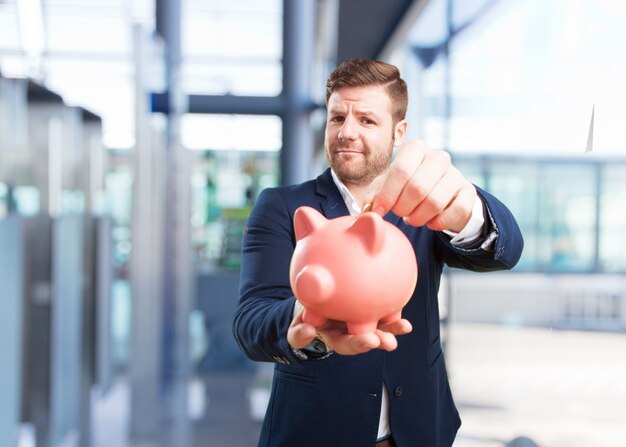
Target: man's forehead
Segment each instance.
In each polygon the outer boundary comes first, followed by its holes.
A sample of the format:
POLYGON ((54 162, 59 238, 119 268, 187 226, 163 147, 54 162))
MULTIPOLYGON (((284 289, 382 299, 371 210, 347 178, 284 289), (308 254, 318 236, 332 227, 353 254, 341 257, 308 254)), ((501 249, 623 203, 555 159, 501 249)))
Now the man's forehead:
POLYGON ((381 107, 387 108, 391 105, 391 101, 385 90, 380 86, 360 86, 356 87, 344 87, 337 90, 330 95, 328 102, 328 111, 339 110, 343 110, 350 108, 362 114, 367 114, 380 113, 381 107))

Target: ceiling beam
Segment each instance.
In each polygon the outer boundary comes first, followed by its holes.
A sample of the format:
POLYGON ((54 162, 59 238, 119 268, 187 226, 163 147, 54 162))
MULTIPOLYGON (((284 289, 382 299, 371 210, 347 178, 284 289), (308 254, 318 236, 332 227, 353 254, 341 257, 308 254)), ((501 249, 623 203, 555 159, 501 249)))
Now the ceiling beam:
POLYGON ((379 58, 385 47, 404 18, 418 0, 341 0, 339 6, 337 63, 354 58, 379 58))

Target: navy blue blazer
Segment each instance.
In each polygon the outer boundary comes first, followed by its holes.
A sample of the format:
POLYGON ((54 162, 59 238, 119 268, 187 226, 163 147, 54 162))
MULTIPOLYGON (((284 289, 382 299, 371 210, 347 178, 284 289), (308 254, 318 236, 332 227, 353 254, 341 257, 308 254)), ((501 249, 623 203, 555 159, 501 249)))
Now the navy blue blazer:
POLYGON ((486 225, 496 239, 489 252, 480 248, 464 249, 451 245, 447 236, 424 227, 410 227, 391 212, 384 217, 405 233, 413 245, 418 263, 419 275, 415 292, 403 311, 403 316, 413 324, 413 332, 398 338, 398 348, 392 352, 377 350, 356 356, 333 355, 323 360, 301 360, 291 349, 286 336, 293 314, 294 300, 289 281, 289 265, 295 245, 293 218, 295 210, 302 205, 312 206, 330 219, 349 214, 341 195, 333 181, 329 169, 316 179, 294 186, 266 189, 261 193, 247 223, 243 243, 239 301, 236 309, 233 326, 234 335, 243 351, 251 360, 276 362, 271 396, 258 446, 287 447, 318 447, 323 446, 366 447, 375 446, 381 405, 381 392, 383 381, 389 391, 389 414, 392 433, 398 447, 440 447, 451 446, 461 422, 450 391, 440 340, 440 327, 437 294, 444 265, 478 271, 489 271, 513 268, 521 255, 523 240, 518 226, 508 209, 491 195, 479 189, 479 194, 487 209, 486 225))

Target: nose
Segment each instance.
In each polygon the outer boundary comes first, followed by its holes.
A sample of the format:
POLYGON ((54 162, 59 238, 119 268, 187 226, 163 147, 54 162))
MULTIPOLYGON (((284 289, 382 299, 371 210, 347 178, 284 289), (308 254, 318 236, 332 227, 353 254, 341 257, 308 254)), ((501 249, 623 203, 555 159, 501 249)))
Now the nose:
POLYGON ((355 122, 354 118, 347 116, 344 120, 338 134, 339 139, 344 140, 353 140, 357 138, 358 134, 358 129, 355 122))

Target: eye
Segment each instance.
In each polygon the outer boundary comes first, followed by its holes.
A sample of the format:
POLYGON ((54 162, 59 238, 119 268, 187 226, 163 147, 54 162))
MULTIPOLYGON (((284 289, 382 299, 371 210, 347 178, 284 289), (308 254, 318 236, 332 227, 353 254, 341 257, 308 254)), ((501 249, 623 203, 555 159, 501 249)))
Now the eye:
POLYGON ((362 121, 364 124, 369 125, 375 125, 376 123, 376 122, 369 118, 363 118, 362 121))
POLYGON ((337 123, 345 121, 343 116, 335 115, 336 116, 331 116, 329 120, 330 123, 337 123))

